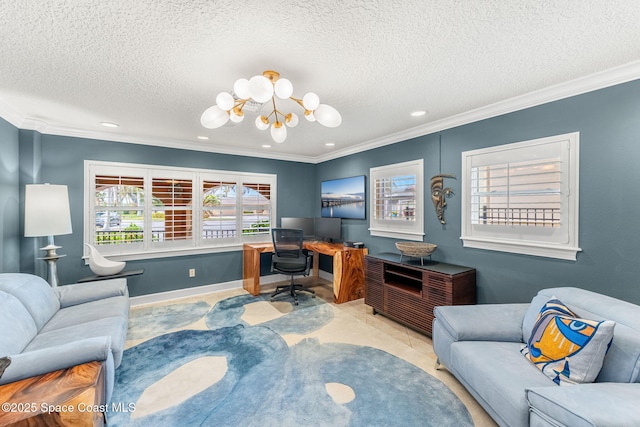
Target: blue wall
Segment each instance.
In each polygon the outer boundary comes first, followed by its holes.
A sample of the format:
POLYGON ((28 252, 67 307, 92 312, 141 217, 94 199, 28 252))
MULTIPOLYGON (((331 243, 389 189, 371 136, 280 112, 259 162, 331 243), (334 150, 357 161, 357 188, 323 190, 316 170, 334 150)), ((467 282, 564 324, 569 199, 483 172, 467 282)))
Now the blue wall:
POLYGON ((4 120, 0 120, 0 272, 18 272, 20 268, 20 259, 19 210, 20 191, 19 178, 19 131, 4 120))
MULTIPOLYGON (((69 189, 73 234, 56 237, 56 244, 63 247, 58 252, 67 256, 58 261, 58 273, 61 283, 73 283, 78 279, 92 274, 81 258, 83 245, 84 173, 84 159, 132 163, 278 174, 278 190, 277 211, 278 217, 299 215, 312 216, 315 185, 315 166, 311 164, 220 154, 114 142, 47 135, 41 135, 41 141, 34 137, 36 132, 22 131, 20 143, 25 152, 32 145, 41 146, 42 154, 40 181, 67 185, 69 189)), ((130 292, 133 296, 238 280, 242 278, 242 251, 133 261, 128 261, 128 269, 145 268, 145 274, 128 279, 130 292), (196 268, 196 278, 189 278, 187 273, 189 268, 196 268)), ((27 170, 33 162, 28 155, 21 159, 22 166, 27 170)), ((32 260, 41 255, 37 250, 30 254, 22 254, 26 258, 32 260)), ((38 260, 33 268, 37 269, 42 262, 38 260)), ((31 268, 25 267, 21 271, 32 272, 31 268)), ((22 239, 26 244, 35 239, 22 239)))
MULTIPOLYGON (((461 151, 580 131, 580 226, 579 243, 582 250, 576 262, 466 248, 462 248, 460 179, 445 179, 445 185, 454 188, 455 196, 447 200, 446 225, 439 224, 430 198, 426 197, 425 240, 439 245, 432 258, 442 261, 477 268, 478 302, 528 301, 541 288, 553 286, 577 286, 640 303, 640 253, 637 249, 640 234, 640 80, 447 130, 442 132, 442 173, 452 173, 461 178, 461 151)), ((429 178, 439 172, 439 136, 433 134, 319 164, 316 175, 319 181, 336 177, 368 174, 370 167, 420 158, 425 158, 425 188, 429 188, 429 178)), ((396 252, 393 239, 369 237, 368 221, 347 221, 345 240, 364 240, 372 253, 388 251, 396 252)))
MULTIPOLYGON (((447 200, 446 225, 439 224, 429 197, 425 197, 425 240, 440 245, 433 259, 477 268, 478 302, 526 302, 541 288, 552 286, 576 286, 597 291, 640 304, 640 258, 636 247, 640 237, 638 222, 640 205, 640 80, 624 84, 443 131, 440 154, 439 134, 429 135, 322 163, 318 165, 47 135, 17 129, 0 120, 0 143, 2 147, 0 202, 3 212, 0 246, 3 260, 2 271, 19 271, 32 272, 45 263, 33 261, 39 254, 33 239, 20 239, 20 261, 15 256, 21 227, 16 199, 21 200, 22 186, 30 182, 48 182, 69 185, 74 234, 55 238, 68 256, 60 260, 59 272, 61 283, 69 283, 91 273, 82 260, 83 160, 88 159, 268 173, 278 173, 278 216, 317 216, 320 211, 320 184, 322 180, 369 174, 368 168, 420 158, 425 159, 425 188, 429 188, 429 178, 440 171, 461 176, 461 152, 468 150, 576 131, 580 131, 580 230, 579 243, 583 250, 575 262, 475 249, 463 248, 460 239, 460 179, 446 179, 446 185, 454 188, 455 196, 447 200), (14 175, 18 156, 20 166, 19 179, 14 175)), ((145 268, 145 274, 129 280, 132 296, 241 279, 241 251, 224 253, 129 262, 132 268, 145 268), (198 276, 192 279, 186 277, 187 268, 197 268, 198 276)), ((369 236, 367 220, 343 220, 343 239, 364 241, 372 253, 395 250, 394 240, 369 236)))

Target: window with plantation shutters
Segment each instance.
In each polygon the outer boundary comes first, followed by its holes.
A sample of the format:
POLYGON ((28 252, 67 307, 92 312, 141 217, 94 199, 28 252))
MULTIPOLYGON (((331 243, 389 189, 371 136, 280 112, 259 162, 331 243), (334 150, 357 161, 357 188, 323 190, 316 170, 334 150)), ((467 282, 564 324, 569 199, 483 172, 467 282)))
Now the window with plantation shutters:
POLYGON ((237 183, 235 181, 215 180, 203 180, 203 239, 211 241, 221 239, 235 239, 237 235, 237 212, 236 187, 237 183))
POLYGON ((532 227, 559 227, 561 223, 561 165, 559 156, 555 156, 544 159, 471 167, 471 224, 506 225, 512 225, 532 227))
POLYGON ((261 183, 243 182, 242 193, 242 219, 243 225, 242 229, 243 235, 263 235, 268 241, 270 237, 271 211, 271 185, 268 183, 261 183))
POLYGON ((157 177, 151 178, 153 201, 151 212, 153 226, 157 232, 153 242, 190 241, 193 237, 193 183, 191 179, 177 179, 167 174, 168 176, 157 177))
POLYGON ((136 259, 232 250, 238 250, 244 242, 268 240, 275 209, 276 175, 180 168, 92 161, 85 161, 85 241, 98 247, 101 253, 121 259, 136 259))
POLYGON ((233 181, 222 179, 217 180, 205 178, 203 182, 203 204, 202 208, 203 216, 203 239, 210 242, 239 240, 262 236, 262 240, 270 240, 270 232, 272 220, 272 194, 273 182, 269 180, 244 181, 244 176, 239 179, 233 181))
POLYGON ((123 244, 130 245, 141 244, 144 239, 143 221, 132 221, 128 223, 122 221, 127 217, 137 217, 144 211, 144 178, 140 176, 106 175, 97 175, 94 179, 94 203, 93 218, 95 222, 95 231, 91 243, 97 246, 123 244))
POLYGON ((411 240, 422 241, 424 236, 423 223, 424 194, 423 185, 423 161, 420 159, 413 161, 373 168, 370 169, 370 232, 372 236, 390 237, 411 240))
POLYGON ((575 259, 578 249, 578 177, 579 133, 568 134, 471 151, 462 153, 463 185, 462 238, 465 246, 566 259, 575 259))

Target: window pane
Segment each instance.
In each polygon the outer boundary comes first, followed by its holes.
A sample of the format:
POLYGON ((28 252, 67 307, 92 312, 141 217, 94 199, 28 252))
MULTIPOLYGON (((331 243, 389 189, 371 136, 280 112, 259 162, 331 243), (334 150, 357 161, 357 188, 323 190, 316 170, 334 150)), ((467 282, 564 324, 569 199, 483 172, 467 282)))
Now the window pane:
POLYGON ((192 229, 193 225, 192 216, 192 180, 165 178, 152 178, 152 191, 154 198, 154 202, 152 212, 152 228, 154 241, 169 241, 188 240, 192 239, 192 229))
POLYGON ((236 227, 236 196, 235 192, 236 182, 214 181, 203 181, 203 240, 212 239, 233 238, 237 236, 236 227))
POLYGON ((374 214, 376 219, 383 220, 392 220, 415 221, 416 197, 416 175, 400 176, 388 177, 375 180, 375 193, 376 193, 374 214))
POLYGON ((242 196, 242 221, 243 235, 269 235, 270 231, 271 215, 271 189, 269 184, 251 184, 245 183, 243 187, 242 196))
POLYGON ((143 218, 144 200, 144 180, 140 177, 105 175, 95 176, 95 223, 94 244, 100 245, 129 244, 143 241, 144 234, 143 218))
POLYGON ((528 226, 535 227, 559 227, 561 223, 561 160, 557 157, 540 160, 515 162, 471 167, 471 224, 528 226))

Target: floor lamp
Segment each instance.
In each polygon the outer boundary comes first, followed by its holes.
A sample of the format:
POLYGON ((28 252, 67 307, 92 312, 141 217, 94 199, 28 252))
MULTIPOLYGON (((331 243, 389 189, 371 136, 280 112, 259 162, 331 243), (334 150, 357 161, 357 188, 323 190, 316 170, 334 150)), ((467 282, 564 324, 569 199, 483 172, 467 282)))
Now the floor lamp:
POLYGON ((47 264, 48 281, 52 287, 57 287, 59 283, 56 264, 58 259, 65 256, 57 254, 55 250, 62 247, 54 245, 54 236, 72 233, 68 192, 67 185, 33 184, 25 186, 25 237, 48 237, 48 245, 40 249, 46 251, 46 256, 37 259, 43 259, 47 264))

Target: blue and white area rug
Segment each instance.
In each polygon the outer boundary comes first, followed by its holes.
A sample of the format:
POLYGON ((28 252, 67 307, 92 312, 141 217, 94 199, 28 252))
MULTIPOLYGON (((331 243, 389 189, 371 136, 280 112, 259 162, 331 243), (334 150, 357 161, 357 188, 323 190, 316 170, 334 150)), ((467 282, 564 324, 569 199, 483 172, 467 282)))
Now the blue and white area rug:
POLYGON ((374 344, 384 341, 384 334, 317 298, 301 297, 299 307, 285 301, 272 303, 266 298, 241 294, 213 302, 194 299, 166 305, 149 306, 132 310, 129 334, 130 344, 117 371, 112 401, 135 411, 108 412, 108 426, 296 426, 473 426, 471 418, 465 406, 445 384, 404 359, 377 348, 374 344))

